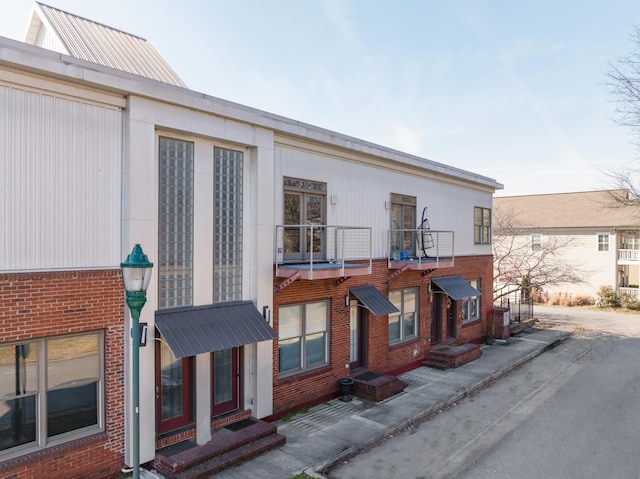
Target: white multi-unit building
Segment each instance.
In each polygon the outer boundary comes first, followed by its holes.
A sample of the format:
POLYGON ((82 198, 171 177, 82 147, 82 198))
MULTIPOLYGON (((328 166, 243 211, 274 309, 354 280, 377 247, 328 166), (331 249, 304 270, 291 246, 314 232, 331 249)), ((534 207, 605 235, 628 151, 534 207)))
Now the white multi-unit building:
POLYGON ((640 218, 636 206, 629 200, 627 190, 603 190, 597 191, 504 197, 495 197, 494 202, 495 215, 510 219, 516 233, 506 232, 522 245, 527 245, 533 256, 547 245, 556 245, 551 262, 570 265, 574 269, 579 280, 544 286, 546 300, 556 294, 570 297, 580 295, 595 298, 601 286, 608 286, 618 291, 638 296, 640 281, 640 218))

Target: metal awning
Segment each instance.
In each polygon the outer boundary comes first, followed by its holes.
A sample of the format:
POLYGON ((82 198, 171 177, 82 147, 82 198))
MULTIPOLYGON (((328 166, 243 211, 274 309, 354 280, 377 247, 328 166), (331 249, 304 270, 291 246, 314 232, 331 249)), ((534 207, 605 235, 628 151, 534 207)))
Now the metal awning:
POLYGON ((362 286, 349 288, 350 293, 358 299, 362 305, 376 316, 382 316, 395 313, 399 313, 399 310, 383 295, 373 286, 369 285, 367 286, 362 286))
POLYGON ((206 306, 183 308, 155 312, 155 324, 174 355, 178 358, 193 356, 198 354, 223 350, 268 340, 276 339, 277 335, 251 301, 241 301, 206 306))
POLYGON ((459 300, 481 295, 481 292, 472 286, 466 281, 459 276, 451 276, 447 277, 431 278, 431 283, 449 296, 454 300, 459 300))

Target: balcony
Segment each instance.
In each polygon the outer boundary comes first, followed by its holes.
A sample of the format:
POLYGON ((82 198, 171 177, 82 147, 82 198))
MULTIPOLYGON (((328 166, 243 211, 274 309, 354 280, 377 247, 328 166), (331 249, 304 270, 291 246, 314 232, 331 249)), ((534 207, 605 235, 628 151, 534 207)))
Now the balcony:
POLYGON ((432 270, 440 268, 450 268, 454 266, 454 231, 437 231, 422 229, 397 229, 389 231, 389 243, 390 247, 388 261, 388 269, 415 270, 432 270))
POLYGON ((630 297, 637 299, 640 297, 640 289, 637 287, 618 287, 617 290, 618 293, 626 294, 630 297))
POLYGON ((618 264, 640 264, 640 249, 618 249, 618 264))
POLYGON ((276 250, 275 254, 276 276, 284 278, 313 280, 331 278, 339 278, 371 274, 372 268, 372 230, 368 227, 337 226, 323 225, 276 225, 276 250))

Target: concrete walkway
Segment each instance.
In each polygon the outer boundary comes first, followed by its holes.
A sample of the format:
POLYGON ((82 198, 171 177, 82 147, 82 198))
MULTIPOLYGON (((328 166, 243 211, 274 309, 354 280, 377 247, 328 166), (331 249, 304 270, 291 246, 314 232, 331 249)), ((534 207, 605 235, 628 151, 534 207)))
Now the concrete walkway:
POLYGON ((355 397, 351 402, 344 402, 338 399, 316 406, 285 421, 278 421, 278 432, 286 436, 288 442, 282 448, 264 454, 246 463, 212 476, 217 479, 289 479, 303 472, 312 477, 322 478, 322 471, 384 437, 395 434, 412 423, 427 417, 462 399, 467 395, 558 344, 569 337, 573 329, 568 326, 555 326, 550 329, 545 329, 500 341, 490 346, 482 346, 482 357, 461 367, 444 371, 423 367, 412 370, 399 377, 409 385, 404 392, 378 403, 361 400, 355 397))

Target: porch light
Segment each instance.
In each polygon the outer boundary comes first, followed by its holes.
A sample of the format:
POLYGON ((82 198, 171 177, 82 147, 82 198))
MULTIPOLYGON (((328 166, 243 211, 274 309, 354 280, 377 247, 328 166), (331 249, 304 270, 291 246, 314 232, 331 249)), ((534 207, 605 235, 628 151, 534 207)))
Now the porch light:
POLYGON ((144 253, 140 245, 136 244, 121 266, 124 288, 126 292, 126 302, 131 312, 132 360, 132 391, 133 413, 131 441, 133 448, 131 462, 134 479, 140 479, 140 450, 139 431, 140 427, 139 418, 139 365, 140 327, 139 320, 141 311, 146 302, 146 291, 149 285, 153 265, 144 253))

